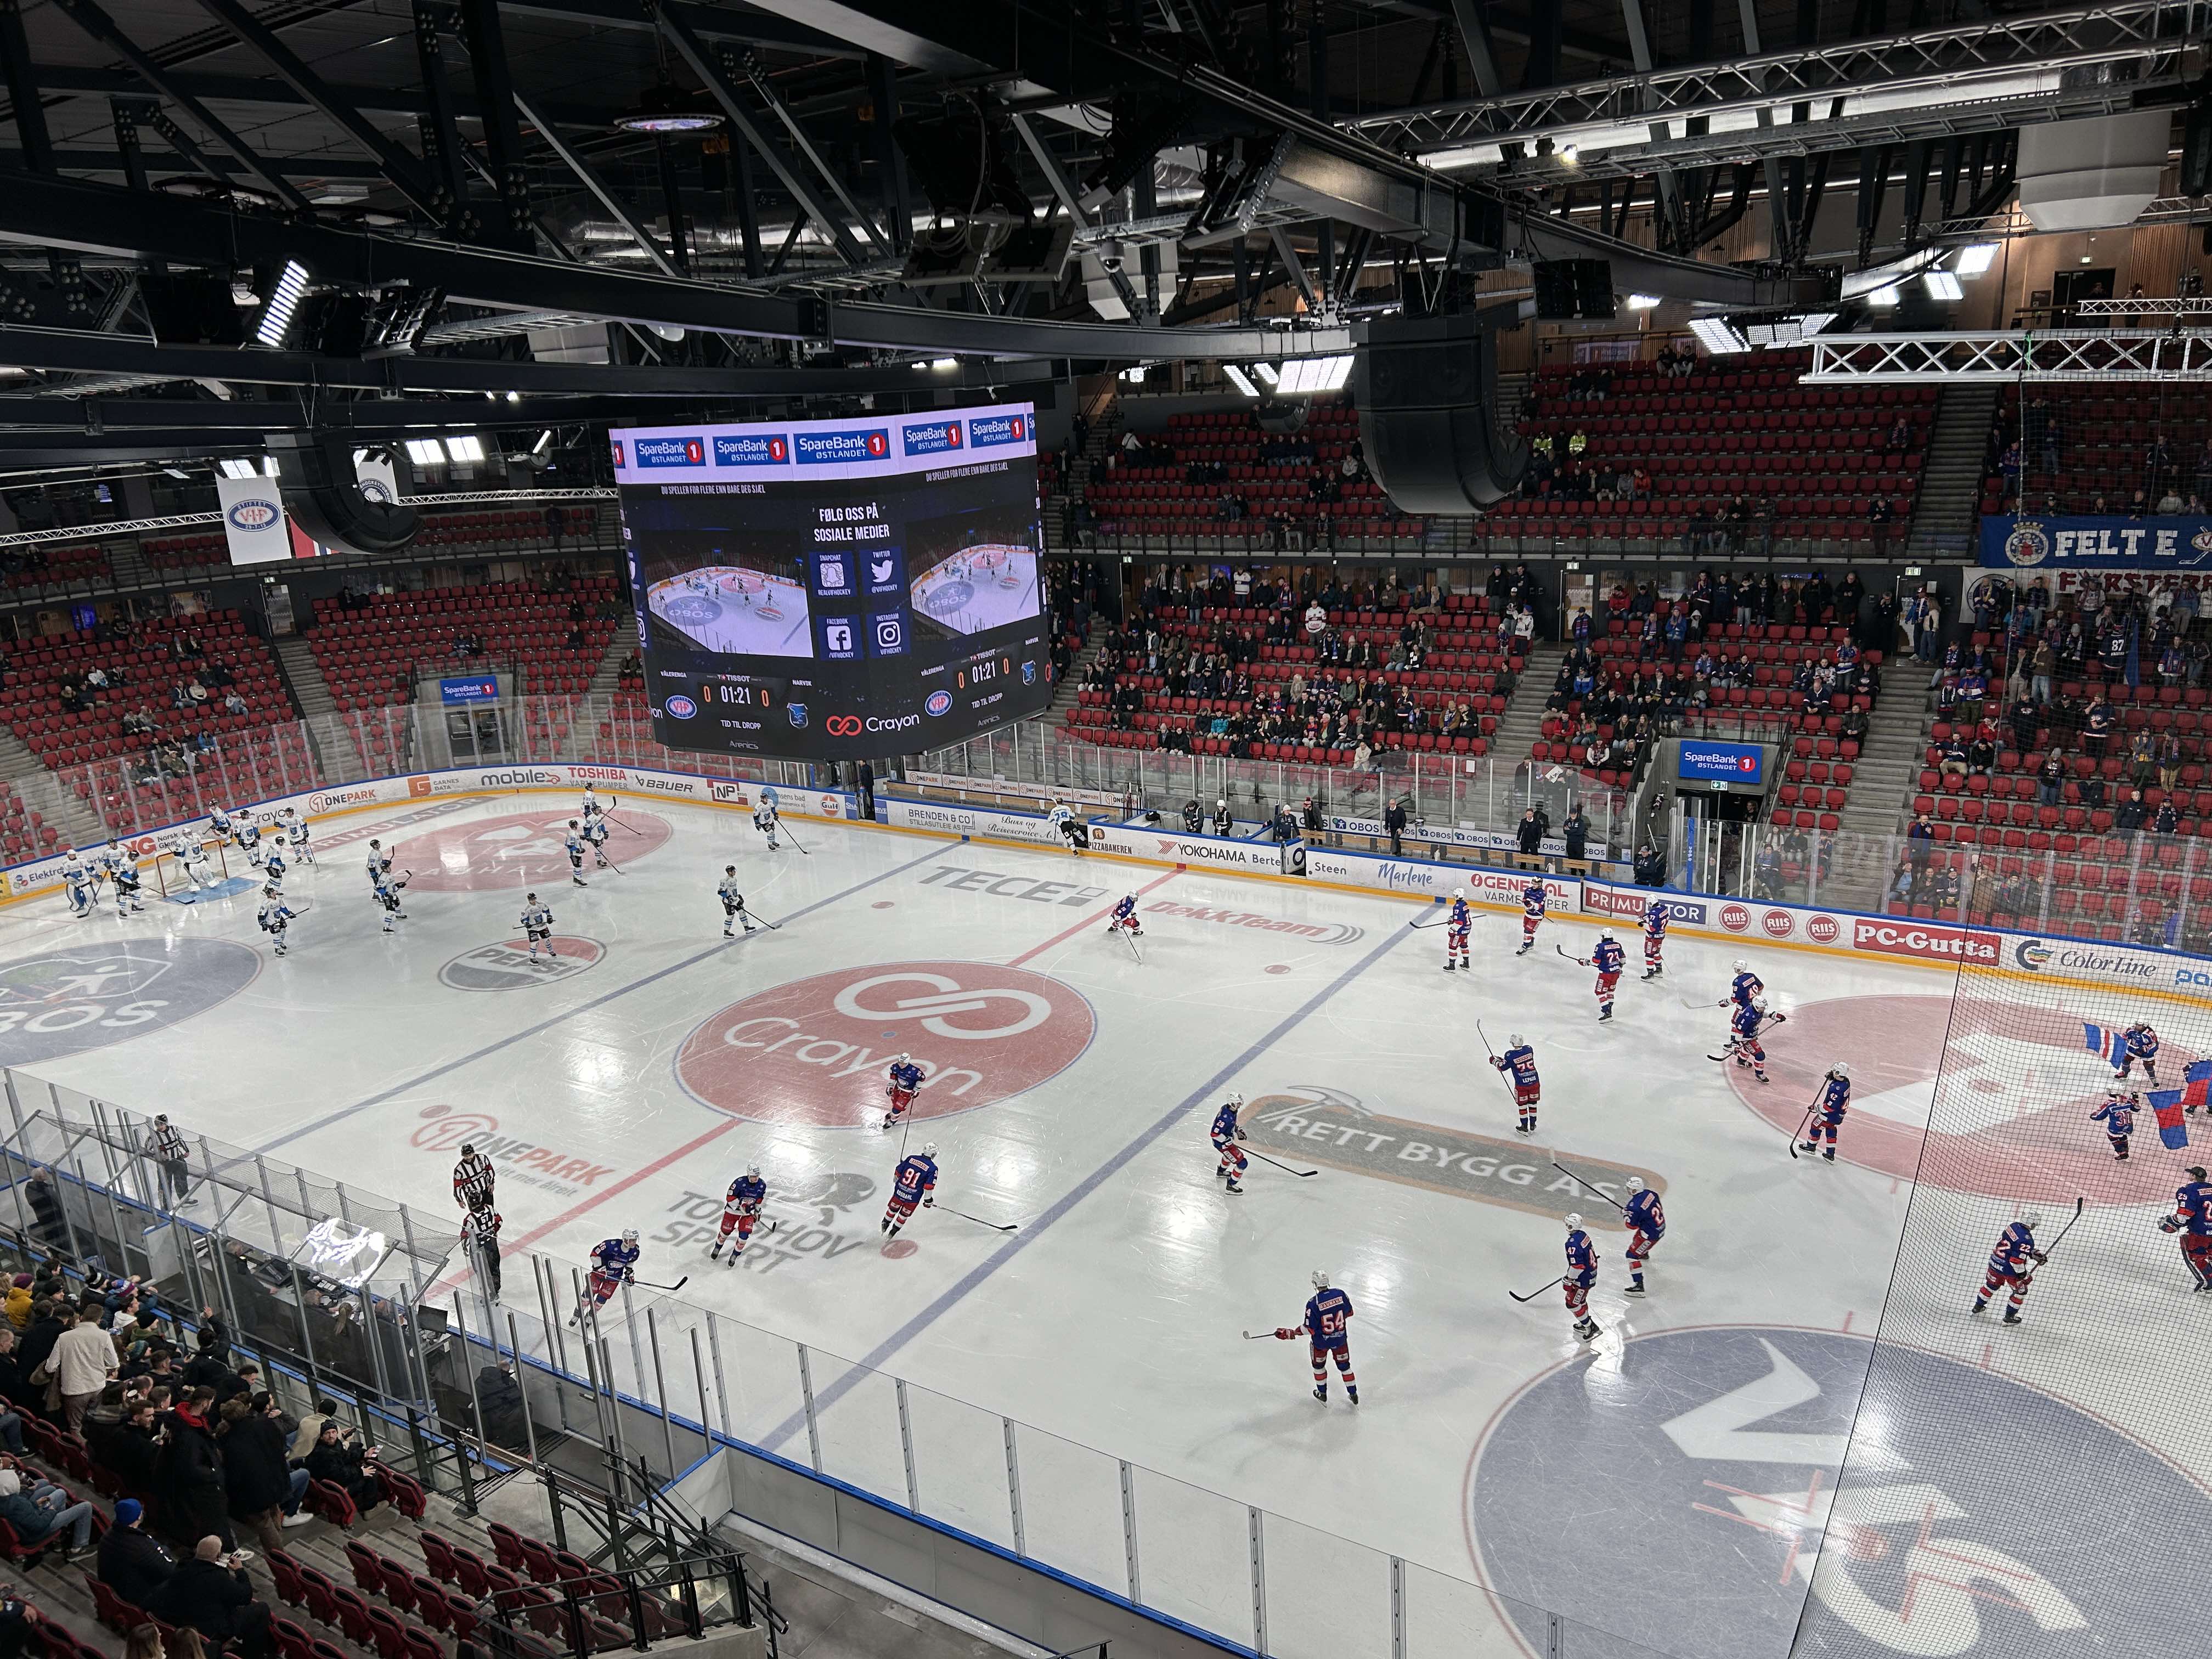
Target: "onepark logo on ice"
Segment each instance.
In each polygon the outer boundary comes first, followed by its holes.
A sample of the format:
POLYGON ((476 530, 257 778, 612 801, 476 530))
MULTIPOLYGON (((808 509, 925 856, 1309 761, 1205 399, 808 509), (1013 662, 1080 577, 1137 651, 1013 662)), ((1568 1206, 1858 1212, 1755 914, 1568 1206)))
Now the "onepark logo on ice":
POLYGON ((635 436, 631 441, 635 465, 640 468, 698 467, 706 465, 706 448, 703 441, 698 436, 661 437, 635 436))
POLYGON ((890 448, 888 429, 881 428, 797 433, 793 438, 796 458, 801 465, 830 465, 866 462, 887 459, 890 448))
POLYGON ((969 441, 975 448, 1022 442, 1030 438, 1029 422, 1024 415, 973 417, 967 422, 969 441))

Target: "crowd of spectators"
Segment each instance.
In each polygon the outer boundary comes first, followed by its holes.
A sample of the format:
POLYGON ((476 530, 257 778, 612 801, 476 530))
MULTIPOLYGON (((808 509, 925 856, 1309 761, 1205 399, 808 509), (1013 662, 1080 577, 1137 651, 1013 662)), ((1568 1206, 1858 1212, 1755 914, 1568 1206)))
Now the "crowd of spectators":
POLYGON ((2100 453, 2094 466, 2076 466, 2087 481, 2079 488, 2063 482, 2073 434, 2067 428, 2063 410, 2039 393, 2015 410, 1998 408, 1985 440, 1984 476, 1999 481, 1996 507, 2007 513, 2143 518, 2153 515, 2204 514, 2212 501, 2212 434, 2193 449, 2160 427, 2154 427, 2139 452, 2123 457, 2116 477, 2108 455, 2100 453))

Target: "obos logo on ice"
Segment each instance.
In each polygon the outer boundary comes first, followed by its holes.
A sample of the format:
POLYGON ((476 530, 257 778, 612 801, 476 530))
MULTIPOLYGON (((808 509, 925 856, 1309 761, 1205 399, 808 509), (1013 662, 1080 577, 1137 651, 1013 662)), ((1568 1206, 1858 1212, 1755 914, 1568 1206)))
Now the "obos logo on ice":
POLYGON ((690 696, 681 694, 675 694, 665 697, 663 707, 667 715, 674 720, 687 720, 695 717, 698 712, 697 705, 690 696))
POLYGON ((228 509, 227 519, 233 526, 243 532, 252 532, 268 529, 282 517, 281 508, 276 502, 262 498, 250 498, 235 502, 228 509))
POLYGON ((953 700, 950 692, 941 689, 932 692, 926 700, 924 706, 926 713, 932 716, 941 716, 948 712, 952 706, 953 700))

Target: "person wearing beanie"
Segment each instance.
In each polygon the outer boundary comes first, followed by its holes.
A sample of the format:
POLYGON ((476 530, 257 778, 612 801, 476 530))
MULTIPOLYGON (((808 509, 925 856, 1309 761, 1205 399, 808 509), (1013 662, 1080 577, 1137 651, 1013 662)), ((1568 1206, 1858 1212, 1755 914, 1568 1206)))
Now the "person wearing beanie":
POLYGON ((143 1529, 143 1507, 137 1499, 124 1498, 114 1506, 114 1523, 101 1539, 98 1554, 98 1580, 124 1601, 143 1609, 161 1599, 178 1565, 166 1545, 143 1529))

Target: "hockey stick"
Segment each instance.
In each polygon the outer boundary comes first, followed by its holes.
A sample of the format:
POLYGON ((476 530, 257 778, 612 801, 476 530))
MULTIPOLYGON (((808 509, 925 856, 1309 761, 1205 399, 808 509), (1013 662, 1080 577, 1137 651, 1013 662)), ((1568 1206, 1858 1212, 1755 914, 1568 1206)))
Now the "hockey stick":
POLYGON ((1425 921, 1417 918, 1409 921, 1407 927, 1416 929, 1427 929, 1447 923, 1450 918, 1448 914, 1438 916, 1436 920, 1425 921))
POLYGON ((1729 1006, 1730 999, 1724 998, 1717 1001, 1711 1000, 1692 1001, 1687 999, 1678 999, 1686 1010, 1695 1012, 1714 1007, 1724 1007, 1729 1006))
POLYGON ((1317 1170, 1301 1170, 1255 1151, 1250 1151, 1249 1154, 1251 1158, 1267 1164, 1300 1178, 1310 1177, 1318 1174, 1317 1170))
POLYGON ((1138 964, 1142 966, 1143 961, 1140 951, 1138 946, 1134 934, 1124 929, 1115 927, 1114 931, 1120 934, 1128 945, 1138 964))
MULTIPOLYGON (((1777 1012, 1765 1017, 1747 1039, 1754 1042, 1773 1026, 1787 1022, 1787 1015, 1777 1012)), ((1710 1060, 1723 1061, 1736 1054, 1742 1040, 1732 1036, 1728 1048, 1722 1054, 1707 1055, 1710 1060)))
POLYGON ((1512 1291, 1509 1289, 1508 1295, 1517 1303, 1527 1303, 1563 1283, 1565 1278, 1564 1274, 1547 1284, 1525 1295, 1512 1291))
POLYGON ((1560 956, 1582 966, 1588 967, 1592 965, 1592 959, 1580 957, 1567 952, 1555 943, 1555 950, 1560 956))
POLYGON ((2085 1202, 2084 1198, 2077 1196, 2074 1214, 2049 1248, 2043 1252, 2045 1265, 2081 1217, 2085 1202))
POLYGON ((1248 1340, 1273 1340, 1275 1334, 1273 1331, 1252 1332, 1248 1330, 1241 1333, 1243 1339, 1248 1340))
MULTIPOLYGON (((1492 1065, 1492 1068, 1507 1091, 1516 1112, 1522 1109, 1512 1080, 1505 1068, 1492 1065)), ((1495 1054, 1478 1018, 1476 1022, 1479 1036, 1482 1042, 1486 1057, 1495 1054)))
POLYGON ((749 910, 741 913, 750 916, 763 926, 773 931, 780 931, 781 925, 772 921, 755 912, 749 910))
POLYGON ((994 1224, 940 1203, 932 1206, 940 1211, 955 1215, 995 1231, 1009 1234, 1018 1230, 1018 1224, 994 1224))
POLYGON ((804 856, 811 856, 811 851, 801 843, 782 822, 779 817, 777 820, 777 827, 781 830, 785 835, 804 856))
POLYGON ((1553 1160, 1553 1167, 1559 1170, 1592 1194, 1626 1213, 1627 1207, 1596 1187, 1578 1176, 1556 1160, 1553 1160))
POLYGON ((1808 1105, 1796 1131, 1790 1134, 1788 1144, 1790 1155, 1794 1161, 1797 1160, 1799 1156, 1798 1149, 1800 1138, 1803 1135, 1819 1103, 1819 1098, 1816 1095, 1814 1101, 1808 1105))
POLYGON ((636 1287, 666 1292, 680 1290, 688 1281, 688 1274, 680 1277, 672 1285, 663 1285, 652 1282, 632 1279, 629 1282, 636 1287))

